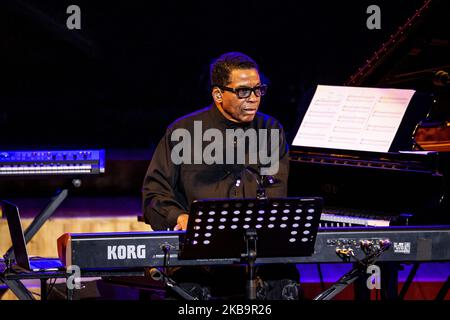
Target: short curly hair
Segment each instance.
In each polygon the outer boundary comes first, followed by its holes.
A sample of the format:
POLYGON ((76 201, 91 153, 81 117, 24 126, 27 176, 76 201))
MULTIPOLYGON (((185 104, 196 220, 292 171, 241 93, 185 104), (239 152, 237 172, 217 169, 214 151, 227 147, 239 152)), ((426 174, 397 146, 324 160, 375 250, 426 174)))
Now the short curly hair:
POLYGON ((251 69, 255 69, 259 71, 259 68, 255 61, 248 56, 242 53, 238 52, 230 52, 222 55, 215 60, 213 62, 210 67, 210 74, 211 86, 227 86, 230 82, 230 75, 233 70, 251 69))

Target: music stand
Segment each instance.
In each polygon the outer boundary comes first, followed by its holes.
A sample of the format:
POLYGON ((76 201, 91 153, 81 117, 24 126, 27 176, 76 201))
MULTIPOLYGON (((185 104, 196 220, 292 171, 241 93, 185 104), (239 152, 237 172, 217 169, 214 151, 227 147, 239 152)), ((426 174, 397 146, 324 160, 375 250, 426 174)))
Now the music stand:
POLYGON ((208 199, 194 201, 191 206, 186 235, 182 243, 179 258, 184 259, 233 259, 247 264, 247 298, 256 299, 256 291, 254 267, 256 258, 311 256, 313 252, 323 204, 323 199, 319 197, 292 197, 290 198, 255 199, 208 199))

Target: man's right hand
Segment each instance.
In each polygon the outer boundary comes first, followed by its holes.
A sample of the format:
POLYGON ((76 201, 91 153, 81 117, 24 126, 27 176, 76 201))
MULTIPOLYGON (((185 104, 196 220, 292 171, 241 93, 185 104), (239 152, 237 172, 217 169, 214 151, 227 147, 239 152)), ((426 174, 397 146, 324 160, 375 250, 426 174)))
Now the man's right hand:
POLYGON ((177 219, 177 224, 174 229, 176 231, 182 230, 186 230, 187 228, 188 219, 189 215, 187 213, 183 213, 179 215, 177 219))

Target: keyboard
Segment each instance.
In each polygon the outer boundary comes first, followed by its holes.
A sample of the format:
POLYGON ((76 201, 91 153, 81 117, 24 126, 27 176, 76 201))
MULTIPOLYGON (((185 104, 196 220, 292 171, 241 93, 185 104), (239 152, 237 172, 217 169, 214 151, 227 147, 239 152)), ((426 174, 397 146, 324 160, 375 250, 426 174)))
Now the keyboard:
POLYGON ((75 174, 97 174, 105 172, 105 150, 65 150, 55 151, 31 150, 29 151, 0 151, 0 176, 60 175, 75 174))
MULTIPOLYGON (((170 266, 217 265, 227 265, 241 263, 239 259, 230 258, 218 259, 181 259, 179 255, 184 243, 185 231, 154 231, 152 232, 127 232, 64 234, 58 240, 58 255, 65 266, 76 265, 83 270, 98 269, 122 268, 126 269, 165 266, 165 262, 170 266)), ((334 263, 348 261, 339 252, 353 252, 356 258, 361 259, 366 256, 361 246, 368 245, 375 247, 389 243, 389 248, 379 257, 378 261, 394 261, 401 262, 424 261, 450 261, 450 226, 434 226, 400 227, 378 227, 326 228, 319 230, 315 244, 314 253, 310 256, 284 257, 262 257, 256 259, 256 263, 334 263)))

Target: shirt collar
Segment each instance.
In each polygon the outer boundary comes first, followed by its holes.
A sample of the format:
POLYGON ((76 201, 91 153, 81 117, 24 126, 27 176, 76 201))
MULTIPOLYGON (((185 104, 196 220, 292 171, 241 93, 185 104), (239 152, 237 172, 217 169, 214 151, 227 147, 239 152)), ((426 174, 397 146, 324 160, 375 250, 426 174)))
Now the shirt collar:
POLYGON ((210 107, 210 113, 212 118, 214 122, 221 126, 225 126, 227 128, 242 128, 244 129, 250 127, 254 120, 250 122, 242 123, 232 121, 226 118, 220 111, 217 106, 213 103, 210 107))

